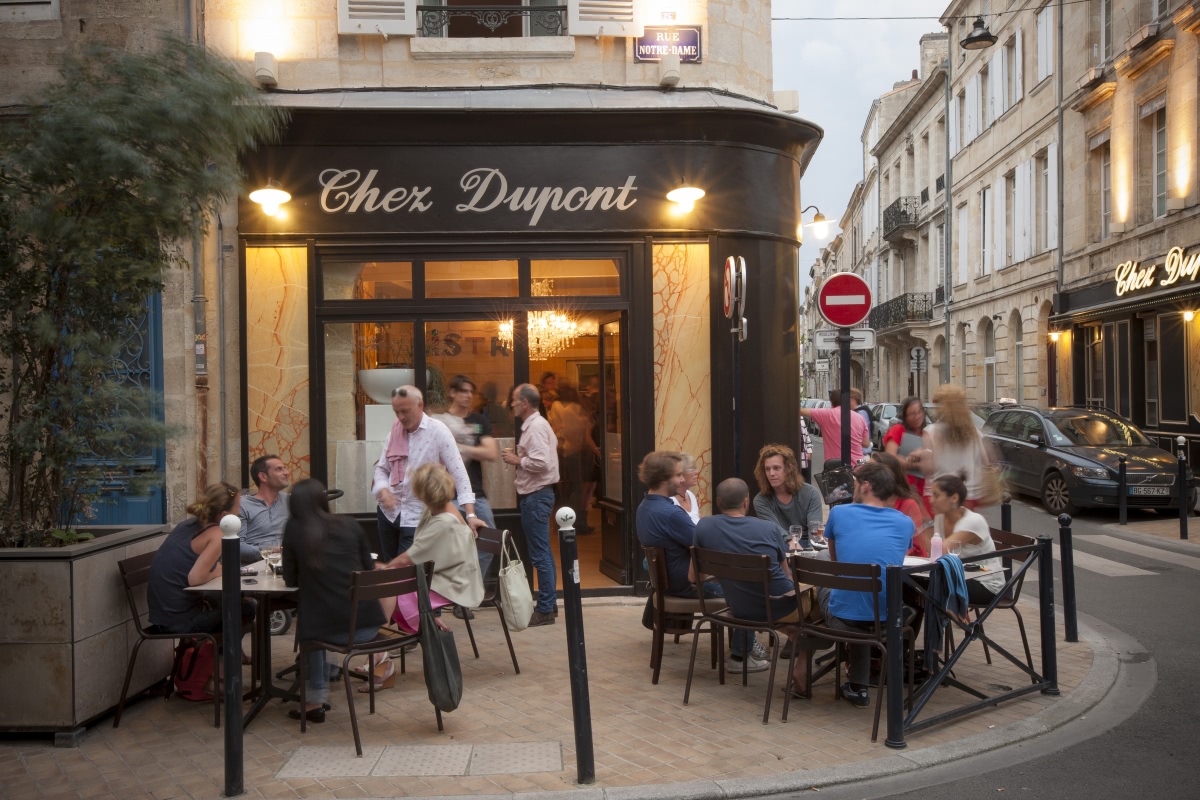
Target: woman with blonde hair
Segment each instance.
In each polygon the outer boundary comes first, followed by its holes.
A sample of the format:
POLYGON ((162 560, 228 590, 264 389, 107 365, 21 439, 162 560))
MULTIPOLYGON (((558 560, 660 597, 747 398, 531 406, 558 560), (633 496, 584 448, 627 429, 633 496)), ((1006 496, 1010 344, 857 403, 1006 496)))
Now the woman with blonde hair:
POLYGON ((698 469, 693 457, 685 453, 678 453, 682 461, 683 478, 675 495, 670 498, 672 503, 682 508, 689 516, 694 525, 699 521, 700 515, 698 500, 692 490, 698 483, 698 469))
MULTIPOLYGON (((454 604, 466 609, 479 605, 484 595, 483 581, 473 533, 454 505, 455 491, 454 480, 441 463, 429 462, 414 469, 409 479, 413 494, 427 506, 417 526, 412 545, 382 568, 419 565, 432 560, 435 569, 429 587, 430 605, 435 609, 454 604)), ((416 594, 412 593, 390 600, 383 601, 385 615, 406 632, 415 633, 420 625, 416 594)), ((376 690, 392 687, 395 681, 395 666, 389 661, 377 661, 374 678, 376 690)), ((369 691, 369 687, 361 687, 360 692, 369 691)))
POLYGON ((925 492, 928 496, 932 480, 944 475, 958 475, 963 479, 967 492, 962 504, 972 511, 980 505, 979 498, 984 488, 985 470, 990 461, 982 439, 976 427, 963 389, 953 383, 938 387, 932 399, 939 408, 937 422, 924 430, 924 449, 909 456, 909 466, 922 470, 926 478, 925 492))
MULTIPOLYGON (((218 631, 222 626, 221 609, 203 595, 185 590, 189 587, 199 586, 221 576, 223 567, 220 563, 222 533, 219 527, 220 520, 226 515, 237 515, 240 507, 240 491, 230 484, 222 482, 207 486, 203 495, 186 509, 191 517, 175 526, 157 552, 151 565, 147 587, 147 599, 150 623, 160 632, 181 634, 218 631)), ((252 599, 242 599, 242 619, 253 618, 256 605, 252 599)))

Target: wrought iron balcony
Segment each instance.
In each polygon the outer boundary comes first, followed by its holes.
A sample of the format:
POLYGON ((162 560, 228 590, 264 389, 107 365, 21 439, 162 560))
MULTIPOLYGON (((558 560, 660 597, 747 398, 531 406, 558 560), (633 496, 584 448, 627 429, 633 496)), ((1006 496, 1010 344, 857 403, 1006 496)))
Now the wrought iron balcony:
POLYGON ((869 316, 869 324, 872 329, 879 331, 913 322, 926 322, 932 320, 933 293, 925 292, 921 293, 907 293, 896 297, 872 309, 869 316))
POLYGON ((567 6, 523 6, 516 3, 506 6, 438 6, 416 5, 420 35, 424 37, 469 36, 487 37, 560 36, 565 34, 567 6), (528 32, 525 31, 521 21, 522 16, 529 19, 528 32))
POLYGON ((920 202, 917 196, 908 196, 899 198, 884 210, 882 220, 883 236, 890 241, 900 237, 901 233, 915 227, 919 219, 920 202))

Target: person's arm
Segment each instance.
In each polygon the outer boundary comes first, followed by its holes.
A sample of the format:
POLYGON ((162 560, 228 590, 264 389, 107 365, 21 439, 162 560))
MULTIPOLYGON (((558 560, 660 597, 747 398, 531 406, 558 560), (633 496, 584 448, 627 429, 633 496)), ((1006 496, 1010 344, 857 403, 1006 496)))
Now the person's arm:
POLYGON ((457 499, 468 516, 466 521, 473 530, 487 524, 474 515, 474 506, 475 496, 461 455, 453 435, 444 425, 438 425, 433 429, 437 437, 436 444, 439 459, 453 478, 456 488, 457 499))
POLYGON ((222 540, 220 527, 213 525, 196 537, 203 541, 203 547, 188 574, 188 586, 199 586, 223 575, 220 561, 222 540))
POLYGON ((890 454, 898 455, 904 431, 903 425, 896 423, 890 427, 884 437, 884 451, 890 454))
MULTIPOLYGON (((945 542, 957 541, 963 544, 974 545, 983 543, 983 538, 971 529, 978 523, 974 518, 968 522, 965 514, 963 519, 960 519, 953 532, 948 536, 944 536, 945 542)), ((983 518, 979 517, 983 525, 987 524, 983 518)))
POLYGON ((831 561, 837 561, 835 541, 839 533, 837 522, 839 516, 838 507, 830 508, 829 516, 826 522, 824 534, 828 547, 829 557, 831 561))
POLYGON ((822 499, 819 492, 810 485, 806 485, 799 495, 803 508, 803 512, 810 532, 822 525, 824 512, 822 499))
POLYGON ((773 523, 782 528, 786 531, 787 527, 786 521, 782 519, 776 508, 776 504, 771 497, 760 493, 753 496, 753 507, 755 515, 759 518, 773 523))

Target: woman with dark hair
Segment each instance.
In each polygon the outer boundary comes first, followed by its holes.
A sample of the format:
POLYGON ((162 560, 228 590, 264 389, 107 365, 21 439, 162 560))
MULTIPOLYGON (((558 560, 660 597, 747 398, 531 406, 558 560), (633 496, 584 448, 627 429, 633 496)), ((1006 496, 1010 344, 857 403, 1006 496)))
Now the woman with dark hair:
MULTIPOLYGON (((325 486, 317 480, 305 479, 294 485, 290 499, 289 518, 282 537, 282 570, 285 584, 298 587, 297 636, 302 639, 313 639, 346 644, 351 610, 350 603, 351 572, 375 569, 366 532, 352 519, 331 513, 325 486)), ((324 722, 328 685, 325 650, 313 650, 308 653, 305 715, 310 723, 324 722)), ((366 642, 374 638, 386 619, 380 601, 360 602, 354 642, 366 642)), ((288 712, 293 719, 300 719, 301 709, 288 712)))
MULTIPOLYGON (((221 576, 223 567, 220 563, 222 533, 218 524, 225 515, 237 515, 240 507, 240 491, 225 481, 208 486, 202 497, 186 508, 190 518, 178 524, 167 537, 157 552, 151 566, 147 586, 147 600, 150 622, 159 632, 180 634, 219 631, 222 625, 221 609, 202 594, 185 591, 189 587, 199 586, 221 576)), ((252 599, 242 599, 242 619, 253 618, 256 604, 252 599)))
MULTIPOLYGON (((901 405, 897 422, 890 427, 883 439, 884 451, 899 458, 903 464, 908 462, 908 457, 924 448, 924 434, 927 415, 922 399, 913 396, 905 399, 901 405)), ((920 469, 910 465, 906 469, 907 482, 914 488, 918 497, 925 503, 925 475, 920 469)), ((932 513, 926 504, 925 513, 931 517, 932 513)))
MULTIPOLYGON (((931 500, 935 513, 933 532, 942 537, 944 550, 949 551, 951 543, 959 543, 959 557, 967 558, 996 552, 995 545, 991 537, 988 521, 981 515, 965 506, 967 487, 960 474, 944 474, 931 481, 931 500)), ((988 573, 977 579, 967 581, 969 603, 982 605, 990 603, 997 593, 1003 589, 1005 581, 1000 558, 993 558, 978 562, 988 573)))
POLYGON ((894 508, 909 517, 914 523, 914 535, 909 555, 928 557, 927 537, 931 534, 927 528, 928 519, 923 512, 923 506, 914 488, 906 479, 906 473, 902 462, 894 455, 884 452, 876 452, 871 456, 873 460, 887 467, 895 479, 896 485, 892 500, 894 508))

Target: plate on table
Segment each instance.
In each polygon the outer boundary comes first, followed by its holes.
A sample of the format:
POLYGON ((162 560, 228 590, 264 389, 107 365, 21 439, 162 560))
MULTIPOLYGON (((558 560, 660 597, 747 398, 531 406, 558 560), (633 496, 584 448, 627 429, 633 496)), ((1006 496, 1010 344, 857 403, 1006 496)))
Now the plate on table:
POLYGON ((929 565, 931 563, 931 559, 917 556, 905 556, 903 566, 908 567, 929 565))

